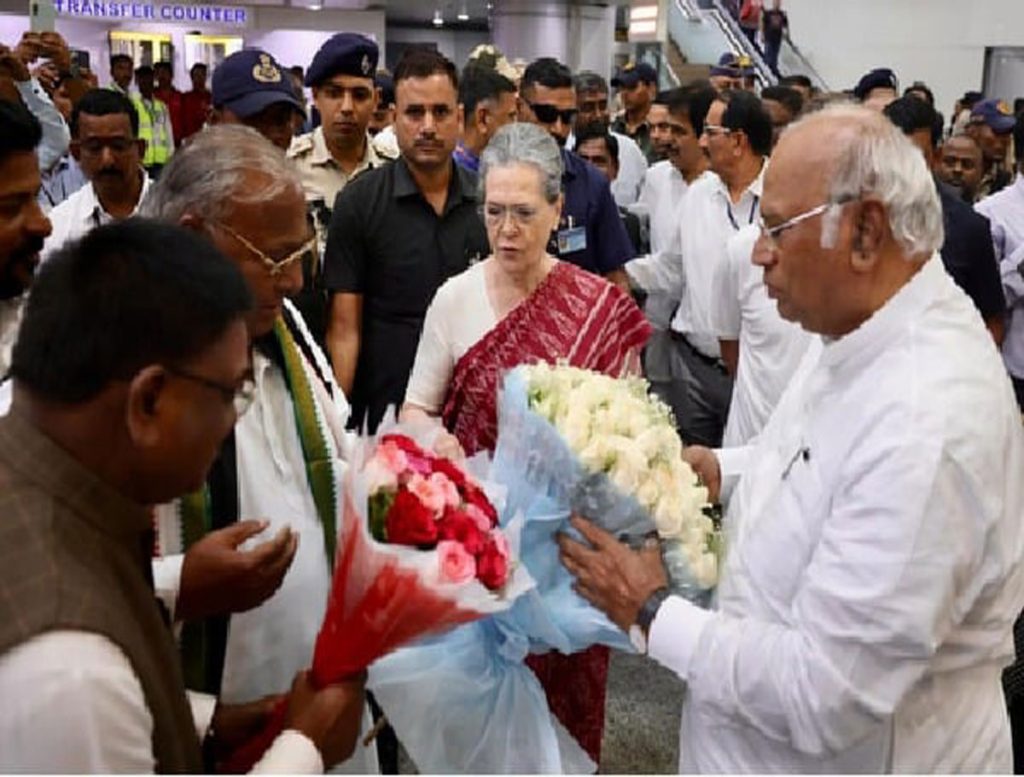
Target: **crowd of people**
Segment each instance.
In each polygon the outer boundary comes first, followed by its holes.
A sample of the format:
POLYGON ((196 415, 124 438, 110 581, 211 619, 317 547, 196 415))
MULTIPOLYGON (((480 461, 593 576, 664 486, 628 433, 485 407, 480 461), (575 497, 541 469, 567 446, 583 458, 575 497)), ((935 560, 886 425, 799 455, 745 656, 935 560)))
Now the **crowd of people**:
MULTIPOLYGON (((280 698, 288 698, 286 726, 256 770, 394 772, 394 743, 377 734, 363 677, 319 690, 305 673, 328 596, 344 471, 357 434, 375 431, 392 408, 401 419, 438 425, 437 451, 457 456, 495 449, 500 378, 519 363, 562 361, 615 376, 643 375, 672 411, 687 460, 725 509, 726 558, 712 610, 670 595, 661 561, 574 517, 583 541, 556 538, 579 593, 629 633, 634 645, 686 681, 679 763, 684 771, 1005 771, 1024 766, 1024 681, 1013 629, 1024 602, 1024 119, 998 100, 967 92, 946 124, 924 82, 901 89, 892 70, 872 69, 847 93, 823 93, 798 74, 758 90, 750 61, 727 51, 704 79, 663 91, 648 63, 624 65, 611 80, 541 57, 518 71, 489 49, 461 68, 434 50, 412 49, 386 74, 373 39, 345 31, 329 38, 304 67, 286 69, 267 51, 243 49, 216 66, 193 65, 189 93, 174 89, 172 66, 113 55, 106 87, 86 71, 71 76, 67 44, 56 33, 30 34, 0 54, 0 557, 0 770, 129 772, 212 770, 260 729, 280 698)), ((531 655, 554 716, 600 764, 609 652, 531 655)), ((765 15, 774 70, 785 18, 765 15)))

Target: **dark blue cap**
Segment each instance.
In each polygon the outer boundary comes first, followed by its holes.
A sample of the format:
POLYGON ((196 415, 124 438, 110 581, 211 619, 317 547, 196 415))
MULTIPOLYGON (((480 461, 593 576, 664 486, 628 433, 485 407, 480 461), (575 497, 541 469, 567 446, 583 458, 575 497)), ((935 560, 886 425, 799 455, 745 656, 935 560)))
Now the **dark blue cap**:
POLYGON ((1016 118, 1008 104, 1003 101, 995 99, 980 101, 972 107, 970 119, 972 124, 986 124, 997 134, 1008 134, 1013 130, 1016 124, 1016 118))
POLYGON ((212 100, 214 107, 227 109, 241 118, 247 118, 256 114, 273 104, 283 102, 290 104, 299 112, 304 114, 304 108, 297 96, 289 73, 267 52, 257 49, 244 49, 227 57, 214 71, 212 79, 212 100))
POLYGON ((717 64, 711 67, 710 72, 710 76, 725 76, 735 78, 741 77, 741 72, 737 56, 731 52, 725 52, 720 57, 717 64))
POLYGON ((898 92, 898 80, 895 74, 891 69, 885 68, 879 68, 871 71, 864 75, 853 90, 853 94, 856 99, 862 101, 869 95, 871 91, 877 88, 887 88, 898 92))
POLYGON ((630 63, 621 68, 611 81, 611 85, 616 88, 624 87, 627 88, 632 88, 641 82, 649 84, 658 84, 658 75, 654 68, 650 65, 644 62, 639 63, 630 63))
POLYGON ((306 86, 315 86, 338 74, 373 79, 379 59, 379 48, 371 38, 357 33, 338 33, 326 41, 316 53, 307 71, 305 81, 306 86))

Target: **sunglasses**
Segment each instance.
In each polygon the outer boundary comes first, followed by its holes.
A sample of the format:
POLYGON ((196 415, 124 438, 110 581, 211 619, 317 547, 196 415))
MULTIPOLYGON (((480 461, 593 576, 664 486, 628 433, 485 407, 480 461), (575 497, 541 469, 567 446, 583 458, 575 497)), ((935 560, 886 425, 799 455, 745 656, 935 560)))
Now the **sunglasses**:
POLYGON ((564 124, 568 125, 572 124, 577 113, 577 109, 575 108, 561 110, 555 106, 549 104, 533 103, 528 102, 530 109, 541 123, 548 124, 552 124, 560 119, 564 124))

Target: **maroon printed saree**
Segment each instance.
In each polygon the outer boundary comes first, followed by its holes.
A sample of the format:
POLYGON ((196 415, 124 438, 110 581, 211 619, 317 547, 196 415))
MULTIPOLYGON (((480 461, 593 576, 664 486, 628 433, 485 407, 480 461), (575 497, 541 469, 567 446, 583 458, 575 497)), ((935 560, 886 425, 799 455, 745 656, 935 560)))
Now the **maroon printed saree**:
MULTIPOLYGON (((616 376, 639 371, 639 355, 651 331, 645 317, 629 296, 605 280, 565 262, 558 262, 537 289, 467 351, 456 364, 442 413, 443 424, 456 436, 468 455, 495 447, 497 432, 497 395, 503 373, 521 364, 565 360, 571 365, 616 376)), ((526 659, 544 687, 551 710, 597 764, 600 760, 609 656, 607 647, 597 646, 568 657, 555 652, 526 659)))

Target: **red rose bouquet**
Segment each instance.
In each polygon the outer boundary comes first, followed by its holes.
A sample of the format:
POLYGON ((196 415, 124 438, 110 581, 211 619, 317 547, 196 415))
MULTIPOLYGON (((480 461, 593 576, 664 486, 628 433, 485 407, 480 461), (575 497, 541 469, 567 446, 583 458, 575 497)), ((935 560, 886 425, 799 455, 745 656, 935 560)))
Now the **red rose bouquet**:
MULTIPOLYGON (((325 617, 316 641, 312 663, 313 681, 321 687, 362 672, 375 660, 419 638, 508 609, 518 596, 533 587, 533 580, 515 558, 518 533, 515 520, 507 529, 498 529, 498 512, 481 483, 456 463, 428 452, 409 435, 392 433, 359 444, 347 476, 331 592, 325 617)), ((283 728, 286 702, 260 736, 239 750, 226 766, 226 771, 248 772, 283 728)))

